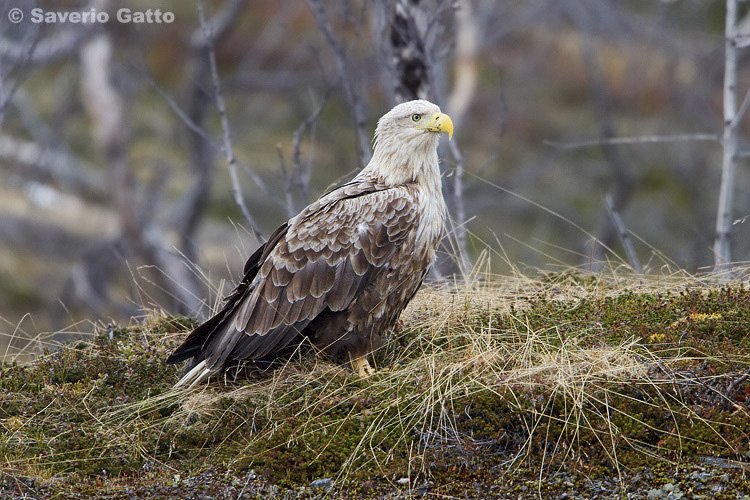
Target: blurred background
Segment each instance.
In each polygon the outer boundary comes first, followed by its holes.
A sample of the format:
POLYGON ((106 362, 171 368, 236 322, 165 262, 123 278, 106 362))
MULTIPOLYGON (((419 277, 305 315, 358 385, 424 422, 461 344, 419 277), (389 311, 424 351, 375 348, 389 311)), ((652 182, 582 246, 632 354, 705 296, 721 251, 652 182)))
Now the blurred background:
MULTIPOLYGON (((349 178, 367 161, 375 122, 397 102, 416 97, 432 99, 453 117, 456 128, 453 143, 441 145, 445 193, 451 212, 449 235, 432 281, 463 279, 478 265, 479 275, 545 272, 574 268, 594 274, 606 266, 641 266, 646 273, 703 272, 711 270, 722 164, 726 0, 416 0, 34 1, 0 3, 0 355, 45 331, 60 339, 77 331, 91 331, 91 323, 125 323, 151 309, 203 317, 241 276, 243 260, 280 224, 332 186, 349 178), (618 237, 617 220, 629 234, 629 241, 618 237), (622 242, 633 245, 629 257, 622 242)), ((734 180, 732 260, 748 261, 750 193, 746 160, 739 159, 734 180)), ((738 49, 737 105, 741 104, 750 83, 747 52, 738 49)), ((740 2, 738 34, 748 33, 747 2, 740 2)), ((741 140, 748 135, 747 118, 736 127, 741 140)))

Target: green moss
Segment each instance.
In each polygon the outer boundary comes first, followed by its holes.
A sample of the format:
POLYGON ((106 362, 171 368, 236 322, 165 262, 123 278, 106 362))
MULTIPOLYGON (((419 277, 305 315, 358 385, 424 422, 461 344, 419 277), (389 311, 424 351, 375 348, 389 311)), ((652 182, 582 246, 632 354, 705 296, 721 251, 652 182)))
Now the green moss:
MULTIPOLYGON (((415 477, 446 484, 457 478, 489 485, 498 478, 492 471, 517 463, 549 472, 563 468, 592 476, 614 474, 621 468, 657 470, 661 460, 690 464, 705 456, 740 460, 750 452, 750 421, 746 414, 750 384, 738 384, 729 399, 723 396, 730 381, 749 366, 750 293, 740 286, 717 289, 688 289, 678 292, 591 294, 575 300, 555 300, 542 288, 520 308, 493 309, 467 297, 453 300, 451 322, 401 324, 392 341, 374 356, 381 372, 364 380, 344 369, 314 367, 309 359, 284 372, 261 376, 237 386, 217 384, 189 396, 169 391, 177 377, 176 368, 163 364, 167 354, 196 323, 188 318, 167 318, 101 333, 41 355, 32 364, 0 363, 0 460, 18 470, 33 471, 37 476, 76 475, 83 477, 123 474, 142 469, 147 463, 164 463, 186 475, 198 470, 239 471, 254 469, 280 486, 297 487, 326 476, 358 486, 380 478, 415 477), (636 377, 595 377, 584 382, 556 383, 549 369, 509 379, 507 374, 571 349, 573 353, 619 345, 631 341, 644 373, 636 377), (497 352, 490 371, 470 361, 480 346, 495 346, 497 352)), ((547 279, 556 286, 603 287, 571 275, 547 279)), ((532 476, 533 488, 519 480, 514 488, 551 494, 558 486, 539 484, 536 471, 532 476)))

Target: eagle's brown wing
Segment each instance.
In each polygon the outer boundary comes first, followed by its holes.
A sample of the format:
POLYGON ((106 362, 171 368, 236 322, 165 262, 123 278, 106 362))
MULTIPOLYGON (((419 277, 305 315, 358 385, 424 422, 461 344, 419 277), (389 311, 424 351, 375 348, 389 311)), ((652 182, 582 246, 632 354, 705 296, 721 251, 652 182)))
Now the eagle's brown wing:
POLYGON ((321 314, 345 310, 388 264, 396 249, 401 245, 418 222, 413 192, 407 187, 384 188, 373 183, 356 183, 342 186, 312 204, 278 230, 271 239, 248 260, 245 279, 229 298, 224 309, 189 335, 185 343, 169 358, 168 363, 194 356, 193 367, 205 359, 205 369, 215 373, 234 361, 264 359, 292 344, 308 324, 321 314))
POLYGON ((193 363, 189 364, 186 368, 190 368, 205 358, 205 347, 216 337, 221 325, 226 323, 242 302, 253 290, 251 284, 258 272, 261 263, 268 255, 269 250, 273 248, 286 233, 288 223, 285 223, 274 232, 265 244, 261 245, 246 262, 244 268, 244 277, 231 294, 225 298, 224 307, 215 315, 192 331, 183 342, 166 360, 166 364, 174 364, 190 358, 195 358, 193 363))

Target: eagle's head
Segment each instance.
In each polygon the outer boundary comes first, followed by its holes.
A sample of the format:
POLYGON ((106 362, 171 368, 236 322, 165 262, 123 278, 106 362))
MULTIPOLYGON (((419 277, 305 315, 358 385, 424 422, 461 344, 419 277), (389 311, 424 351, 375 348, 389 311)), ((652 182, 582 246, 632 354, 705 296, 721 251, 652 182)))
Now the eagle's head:
POLYGON ((375 132, 373 157, 369 167, 374 168, 383 176, 395 183, 415 180, 425 173, 432 177, 440 172, 437 168, 437 148, 440 133, 445 131, 452 139, 453 125, 449 115, 442 113, 437 105, 425 100, 413 100, 396 106, 379 120, 375 132))
POLYGON ((415 146, 437 142, 438 133, 446 131, 452 139, 453 125, 449 116, 443 113, 437 105, 425 100, 413 100, 398 105, 379 119, 375 134, 375 149, 385 141, 391 141, 396 140, 401 142, 410 143, 415 146))

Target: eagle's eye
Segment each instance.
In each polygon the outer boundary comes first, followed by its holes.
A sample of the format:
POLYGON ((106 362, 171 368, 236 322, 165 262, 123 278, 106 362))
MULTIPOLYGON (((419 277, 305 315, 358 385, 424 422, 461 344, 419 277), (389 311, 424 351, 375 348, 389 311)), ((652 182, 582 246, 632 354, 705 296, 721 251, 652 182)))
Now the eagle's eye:
POLYGON ((412 121, 415 122, 419 122, 422 118, 423 117, 419 114, 413 114, 411 117, 412 121))

